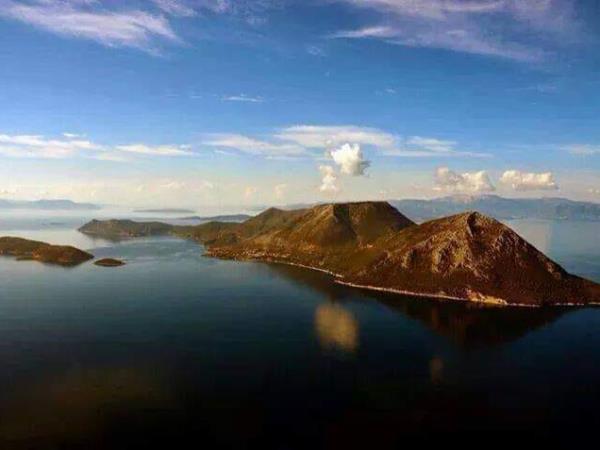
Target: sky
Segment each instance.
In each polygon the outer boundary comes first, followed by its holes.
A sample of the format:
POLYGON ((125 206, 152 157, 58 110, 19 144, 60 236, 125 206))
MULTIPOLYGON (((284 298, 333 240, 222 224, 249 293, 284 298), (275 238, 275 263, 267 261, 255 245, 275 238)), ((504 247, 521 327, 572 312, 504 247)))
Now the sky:
POLYGON ((587 0, 0 0, 0 199, 62 198, 113 205, 228 210, 243 207, 329 201, 429 198, 457 194, 495 194, 512 197, 557 196, 600 203, 600 1, 587 0))

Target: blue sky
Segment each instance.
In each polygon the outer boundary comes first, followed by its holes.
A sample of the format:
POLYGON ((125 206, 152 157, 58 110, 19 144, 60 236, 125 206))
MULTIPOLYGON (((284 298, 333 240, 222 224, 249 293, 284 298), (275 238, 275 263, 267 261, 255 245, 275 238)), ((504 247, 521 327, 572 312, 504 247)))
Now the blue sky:
POLYGON ((118 1, 104 0, 0 0, 0 196, 10 198, 69 198, 115 204, 228 208, 243 205, 355 199, 429 197, 457 193, 473 194, 494 192, 509 196, 559 196, 600 201, 600 6, 596 1, 528 0, 178 0, 118 1))

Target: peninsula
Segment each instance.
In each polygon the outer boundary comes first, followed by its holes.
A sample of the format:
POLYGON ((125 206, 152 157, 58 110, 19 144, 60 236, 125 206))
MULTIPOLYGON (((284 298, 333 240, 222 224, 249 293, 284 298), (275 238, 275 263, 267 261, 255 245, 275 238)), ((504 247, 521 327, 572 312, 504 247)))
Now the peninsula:
POLYGON ((437 298, 520 306, 581 305, 600 302, 600 285, 570 274, 502 223, 476 212, 469 212, 427 222, 417 225, 386 202, 360 202, 318 205, 311 208, 287 211, 272 208, 241 223, 211 222, 195 226, 177 226, 165 224, 124 221, 93 221, 83 226, 80 231, 97 235, 145 236, 170 234, 197 241, 205 245, 207 256, 229 259, 286 263, 323 271, 333 275, 336 282, 369 289, 437 298))

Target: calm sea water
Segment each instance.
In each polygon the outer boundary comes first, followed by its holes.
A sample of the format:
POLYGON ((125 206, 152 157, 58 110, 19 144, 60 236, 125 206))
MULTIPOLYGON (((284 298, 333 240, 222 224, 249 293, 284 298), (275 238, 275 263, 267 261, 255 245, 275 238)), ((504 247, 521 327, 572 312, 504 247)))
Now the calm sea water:
MULTIPOLYGON (((81 247, 100 257, 118 257, 128 261, 123 268, 109 269, 87 264, 70 269, 0 258, 0 448, 216 448, 356 448, 361 445, 398 447, 442 439, 493 443, 530 441, 571 442, 591 436, 600 424, 600 309, 497 309, 371 293, 335 285, 322 274, 284 266, 214 260, 203 257, 200 245, 167 237, 117 242, 91 239, 73 230, 89 218, 66 215, 55 217, 11 215, 0 218, 0 235, 14 235, 81 247)), ((600 281, 599 223, 520 221, 510 223, 524 236, 572 272, 600 281)))

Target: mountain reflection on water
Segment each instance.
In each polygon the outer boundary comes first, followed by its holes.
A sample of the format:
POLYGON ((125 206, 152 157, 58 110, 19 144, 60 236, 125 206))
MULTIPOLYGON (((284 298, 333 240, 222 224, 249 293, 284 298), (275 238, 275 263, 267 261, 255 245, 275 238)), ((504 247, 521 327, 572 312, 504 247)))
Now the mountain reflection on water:
MULTIPOLYGON (((499 307, 479 304, 429 299, 365 290, 360 290, 361 295, 386 306, 392 311, 419 321, 440 335, 448 338, 457 345, 471 347, 501 344, 515 340, 533 330, 549 324, 563 315, 575 310, 568 307, 533 308, 499 307)), ((281 275, 303 284, 325 296, 330 302, 317 307, 315 315, 315 327, 322 345, 327 348, 334 347, 350 352, 354 351, 358 346, 360 322, 343 306, 345 299, 355 298, 357 290, 336 284, 333 279, 326 275, 291 266, 272 264, 270 269, 281 275)))

